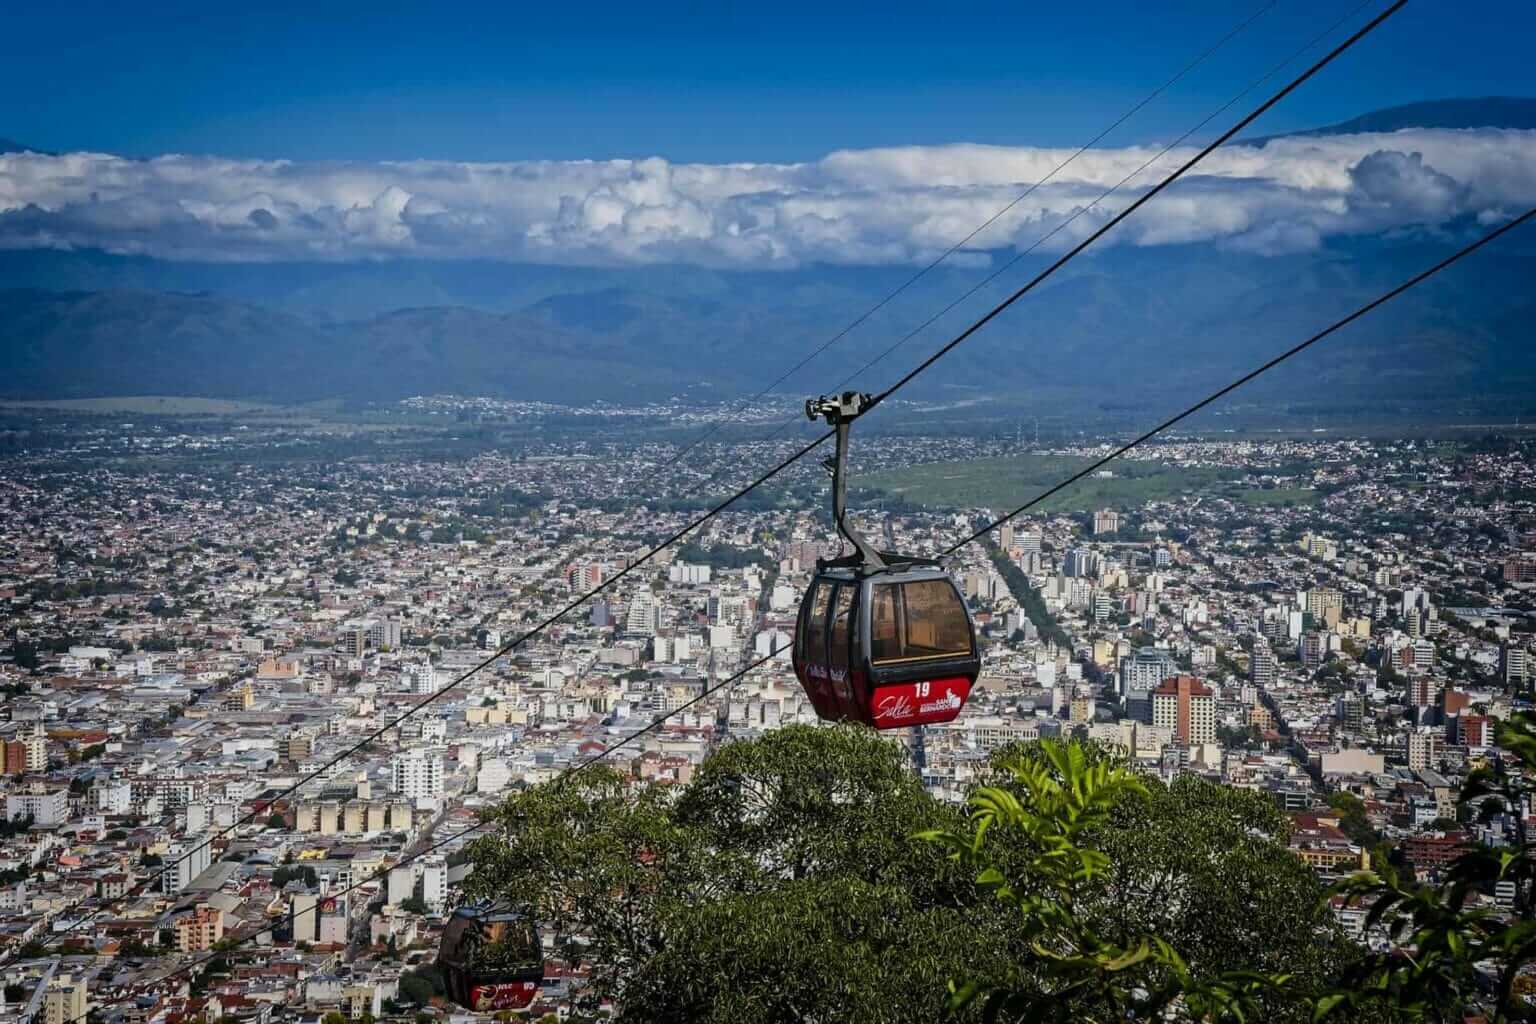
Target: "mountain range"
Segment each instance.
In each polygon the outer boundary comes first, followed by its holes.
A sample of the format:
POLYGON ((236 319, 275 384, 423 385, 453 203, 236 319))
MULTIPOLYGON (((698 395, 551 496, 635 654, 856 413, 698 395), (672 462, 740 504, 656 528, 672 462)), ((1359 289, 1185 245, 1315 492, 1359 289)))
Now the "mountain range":
MULTIPOLYGON (((381 402, 422 393, 481 394, 552 401, 645 400, 679 394, 726 397, 759 390, 912 275, 911 267, 807 267, 790 271, 724 271, 685 266, 586 268, 470 261, 405 260, 371 263, 179 263, 85 251, 15 250, 0 253, 0 398, 165 394, 295 401, 331 398, 381 402)), ((912 395, 936 406, 983 401, 1063 415, 1154 407, 1242 371, 1442 257, 1459 241, 1486 230, 1468 219, 1425 231, 1328 241, 1321 250, 1289 255, 1246 254, 1197 245, 1093 249, 921 378, 912 395)), ((1536 382, 1536 299, 1527 285, 1536 270, 1536 232, 1526 231, 1370 316, 1238 400, 1330 413, 1375 408, 1410 415, 1524 411, 1536 382)), ((785 395, 831 389, 979 279, 985 271, 944 265, 880 310, 781 386, 785 395)), ((1472 125, 1536 128, 1536 101, 1498 99, 1420 104, 1367 114, 1318 133, 1472 125)), ((863 387, 884 385, 1006 292, 999 286, 985 290, 858 378, 863 387)))

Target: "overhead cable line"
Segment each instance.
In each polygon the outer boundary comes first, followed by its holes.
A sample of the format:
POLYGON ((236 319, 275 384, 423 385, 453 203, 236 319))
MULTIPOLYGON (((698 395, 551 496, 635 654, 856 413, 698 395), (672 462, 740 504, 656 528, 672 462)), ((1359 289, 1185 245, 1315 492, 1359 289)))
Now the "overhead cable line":
MULTIPOLYGON (((699 515, 610 578, 596 585, 453 680, 266 802, 270 807, 346 759, 563 618, 568 613, 618 582, 659 553, 720 514, 733 503, 780 474, 834 435, 831 429, 807 443, 728 498, 699 515)), ((1408 0, 1397 0, 1383 11, 1126 208, 887 389, 875 396, 866 410, 882 402, 960 344, 1183 175, 1195 165, 1405 6, 1408 0)), ((139 893, 187 858, 258 816, 258 811, 250 812, 107 904, 108 907, 139 893)), ((105 910, 106 906, 72 924, 52 939, 56 943, 105 910)))
POLYGON ((759 391, 738 403, 722 422, 709 426, 696 438, 672 456, 671 461, 675 463, 731 422, 749 406, 770 393, 828 349, 839 342, 912 286, 966 246, 1031 195, 1184 78, 1277 5, 1280 0, 1270 0, 1261 6, 1099 132, 968 233, 903 281, 895 288, 759 391))
MULTIPOLYGON (((708 687, 680 706, 655 717, 645 726, 612 742, 579 763, 568 766, 552 783, 559 786, 618 749, 661 726, 669 719, 737 681, 766 663, 791 645, 783 643, 727 678, 708 687)), ((495 823, 495 818, 485 818, 391 864, 380 868, 367 876, 333 893, 325 893, 325 899, 337 900, 360 888, 385 879, 389 873, 439 851, 495 823)), ((186 963, 144 985, 139 986, 137 991, 116 998, 62 1024, 83 1024, 92 1013, 127 1002, 151 988, 192 970, 245 945, 271 928, 262 928, 239 940, 235 945, 210 952, 207 956, 186 963)), ((318 904, 292 914, 291 920, 295 921, 307 914, 319 914, 318 904)))
MULTIPOLYGON (((1117 192, 1234 105, 1245 96, 1277 74, 1286 66, 1333 34, 1338 28, 1370 4, 1372 0, 1363 0, 1359 4, 1252 82, 1173 141, 1165 146, 1087 204, 1078 206, 1066 217, 1008 260, 861 366, 843 377, 831 390, 839 391, 888 357, 983 289, 997 280, 1055 236, 1117 192)), ((800 416, 792 416, 754 443, 765 443, 773 440, 800 421, 800 416)), ((723 469, 704 480, 705 485, 717 478, 723 469)))
MULTIPOLYGON (((617 573, 588 590, 467 670, 446 685, 430 694, 302 778, 263 803, 267 809, 291 795, 456 688, 481 671, 536 636, 593 597, 614 585, 661 551, 677 543, 694 530, 716 517, 726 508, 805 456, 834 434, 829 431, 806 444, 731 496, 693 519, 617 573)), ((258 817, 262 811, 254 810, 206 839, 102 907, 79 919, 49 939, 51 944, 61 941, 81 926, 120 901, 137 896, 189 857, 258 817)), ((68 914, 84 904, 82 900, 63 913, 68 914)))
POLYGON ((945 549, 942 555, 947 556, 1011 520, 1215 402, 1264 373, 1338 331, 1505 234, 1536 217, 1536 208, 1532 208, 1404 282, 1291 348, 1283 352, 1099 459, 1022 505, 945 549))
POLYGON ((1048 266, 890 386, 876 395, 866 410, 879 405, 1001 314, 1018 300, 1048 279, 1074 258, 1175 183, 1216 149, 1235 136, 1407 4, 1408 0, 1396 1, 1228 129, 1048 266))
MULTIPOLYGON (((1011 512, 968 535, 942 552, 946 556, 981 538, 1056 493, 1068 487, 1259 376, 1347 326, 1518 227, 1536 219, 1535 206, 1398 285, 1148 431, 1011 512)), ((777 646, 725 680, 706 688, 683 705, 653 718, 646 726, 611 743, 584 760, 567 768, 554 782, 558 786, 625 745, 659 727, 665 721, 757 669, 791 646, 788 642, 777 646)), ((487 819, 459 831, 329 896, 336 899, 385 876, 388 872, 426 856, 494 823, 494 819, 487 819)), ((155 980, 156 985, 227 953, 227 948, 181 967, 155 980)), ((128 1000, 132 995, 113 1000, 108 1007, 128 1000)), ((64 1024, 78 1024, 87 1018, 83 1015, 64 1024)), ((314 907, 300 913, 316 912, 314 907)))

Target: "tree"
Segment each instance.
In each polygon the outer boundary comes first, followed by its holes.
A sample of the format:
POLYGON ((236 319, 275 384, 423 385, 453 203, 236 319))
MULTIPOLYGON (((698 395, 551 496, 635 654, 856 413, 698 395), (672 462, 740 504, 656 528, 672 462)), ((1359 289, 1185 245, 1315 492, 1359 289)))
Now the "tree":
POLYGON ((1352 842, 1367 848, 1375 846, 1382 839, 1366 815, 1364 803, 1359 797, 1346 791, 1331 793, 1328 799, 1329 806, 1339 812, 1340 828, 1352 842))
POLYGON ((414 895, 402 899, 399 905, 400 909, 407 912, 422 915, 427 915, 431 910, 422 898, 414 895))
POLYGON ((996 913, 977 910, 973 890, 937 849, 910 840, 915 830, 959 823, 955 812, 927 796, 910 771, 901 748, 866 730, 793 726, 715 752, 677 799, 659 788, 633 788, 614 771, 593 767, 559 785, 537 787, 511 797, 496 814, 501 833, 481 840, 472 847, 476 868, 466 883, 472 898, 496 896, 533 910, 554 941, 557 955, 591 964, 589 1009, 614 998, 625 1020, 714 1020, 739 1022, 902 1016, 919 1006, 932 1017, 942 1013, 945 970, 977 955, 967 913, 981 921, 996 913), (847 988, 856 972, 866 969, 890 984, 882 994, 873 983, 856 985, 862 1007, 847 988), (702 982, 740 977, 739 986, 702 982), (916 945, 943 933, 946 942, 916 945), (741 964, 761 965, 762 973, 743 970, 741 964))
POLYGON ((282 813, 274 812, 268 818, 266 822, 266 827, 270 829, 277 829, 279 830, 287 828, 286 818, 282 813))
POLYGON ((419 1006, 429 1005, 434 997, 444 995, 446 991, 445 984, 440 972, 434 964, 424 964, 412 970, 408 970, 402 973, 399 985, 401 995, 419 1006))
POLYGON ((1111 861, 1102 886, 1084 904, 1095 926, 1120 944, 1130 945, 1138 934, 1162 937, 1178 950, 1195 980, 1208 983, 1243 970, 1291 977, 1288 985, 1256 993, 1265 1021, 1306 1020, 1311 1010, 1305 997, 1356 954, 1324 903, 1325 890, 1312 871, 1286 848, 1292 824, 1264 795, 1185 775, 1168 784, 1143 779, 1141 791, 1125 794, 1090 839, 1111 861))
MULTIPOLYGON (((1348 966, 1317 1005, 1317 1019, 1352 1019, 1371 1009, 1434 1022, 1461 1021, 1476 1013, 1494 1024, 1531 1019, 1521 976, 1536 962, 1536 849, 1523 818, 1516 815, 1517 845, 1497 849, 1472 845, 1452 862, 1437 885, 1425 886, 1387 861, 1373 860, 1372 870, 1357 873, 1338 885, 1335 892, 1368 909, 1366 927, 1383 929, 1393 939, 1393 950, 1373 954, 1348 966), (1510 913, 1498 913, 1482 903, 1478 894, 1492 892, 1498 882, 1512 883, 1514 900, 1510 913), (1412 956, 1399 955, 1398 948, 1412 947, 1412 956)), ((1489 820, 1526 806, 1536 787, 1530 773, 1536 768, 1536 716, 1523 713, 1496 724, 1496 745, 1511 755, 1511 764, 1498 757, 1469 777, 1458 799, 1465 812, 1489 820)))
MULTIPOLYGON (((1290 821, 1263 797, 1190 777, 1167 785, 1139 778, 1115 756, 1083 742, 1029 744, 1000 752, 971 801, 970 814, 934 799, 918 784, 900 744, 866 729, 789 727, 715 750, 681 790, 643 785, 600 765, 511 796, 494 812, 495 831, 468 848, 475 867, 465 883, 469 899, 495 898, 532 914, 558 958, 590 969, 579 1012, 592 1012, 609 1000, 619 1021, 692 1021, 770 1024, 811 1019, 889 1021, 958 1019, 1123 1020, 1305 1020, 1339 968, 1360 955, 1340 937, 1315 876, 1286 848, 1290 821)), ((421 985, 401 988, 420 1006, 421 985)))
POLYGON ((1103 897, 1114 862, 1093 837, 1111 828, 1112 817, 1121 802, 1153 795, 1131 769, 1080 745, 1047 740, 1005 758, 1006 785, 978 787, 969 800, 973 811, 968 829, 931 831, 924 837, 950 850, 956 861, 975 873, 977 884, 1014 912, 1029 940, 1022 956, 1002 974, 990 976, 974 968, 951 984, 951 1010, 981 1007, 987 1019, 1106 1022, 1133 1019, 1243 1019, 1259 1010, 1261 995, 1278 987, 1282 978, 1244 969, 1202 979, 1168 939, 1133 922, 1115 921, 1093 911, 1095 896, 1103 897))

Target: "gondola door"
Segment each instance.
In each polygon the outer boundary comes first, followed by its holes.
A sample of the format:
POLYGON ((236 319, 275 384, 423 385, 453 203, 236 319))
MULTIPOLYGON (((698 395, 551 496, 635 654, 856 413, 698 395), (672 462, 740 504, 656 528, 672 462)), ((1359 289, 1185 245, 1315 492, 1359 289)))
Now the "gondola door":
POLYGON ((851 653, 854 638, 857 634, 856 621, 858 582, 851 580, 837 585, 831 600, 831 618, 828 630, 828 677, 834 699, 835 712, 834 720, 861 720, 863 716, 851 653))
POLYGON ((819 718, 826 720, 836 720, 840 717, 828 670, 827 655, 827 618, 835 583, 828 578, 815 578, 802 603, 793 650, 793 664, 797 677, 819 718))

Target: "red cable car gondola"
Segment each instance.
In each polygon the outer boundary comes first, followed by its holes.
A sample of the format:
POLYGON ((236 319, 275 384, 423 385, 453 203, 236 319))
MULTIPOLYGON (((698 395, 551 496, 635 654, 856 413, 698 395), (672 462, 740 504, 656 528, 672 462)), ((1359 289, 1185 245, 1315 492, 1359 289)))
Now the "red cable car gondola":
POLYGON ((881 730, 948 722, 958 716, 980 672, 980 657, 970 613, 951 577, 934 560, 876 551, 846 521, 846 464, 849 426, 871 400, 866 394, 850 393, 806 401, 807 417, 824 418, 836 428, 837 453, 832 462, 834 516, 839 532, 853 544, 856 553, 836 560, 818 560, 817 571, 801 603, 793 650, 795 673, 820 718, 833 721, 857 721, 881 730))
POLYGON ((539 932, 531 917, 504 907, 484 903, 459 907, 453 912, 443 932, 438 959, 448 997, 459 1006, 475 1012, 492 1012, 507 1009, 522 1009, 532 1002, 545 976, 539 932))

